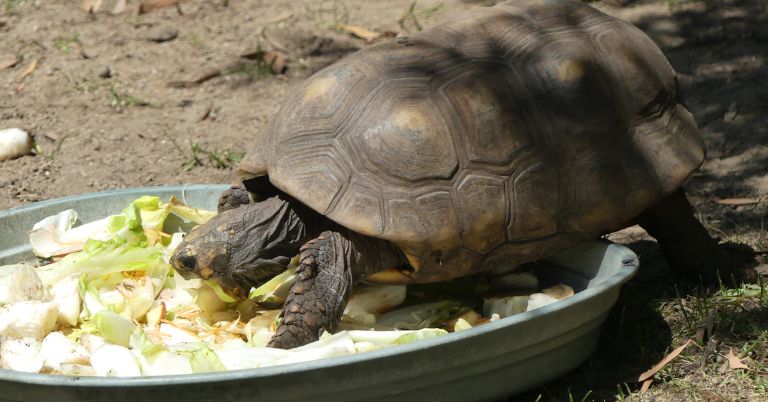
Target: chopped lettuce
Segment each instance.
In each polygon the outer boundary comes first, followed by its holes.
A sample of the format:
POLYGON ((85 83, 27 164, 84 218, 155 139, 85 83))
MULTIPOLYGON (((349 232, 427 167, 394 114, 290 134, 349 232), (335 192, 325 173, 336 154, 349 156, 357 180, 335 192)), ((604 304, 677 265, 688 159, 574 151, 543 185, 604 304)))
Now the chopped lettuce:
POLYGON ((103 310, 94 314, 91 321, 83 324, 83 330, 103 336, 107 342, 122 346, 128 346, 131 333, 137 328, 135 324, 126 318, 107 310, 103 310))
POLYGON ((178 201, 175 197, 171 197, 168 204, 170 205, 170 212, 179 217, 187 221, 197 224, 202 224, 206 222, 216 215, 216 211, 209 211, 188 206, 178 201))
POLYGON ((435 328, 423 328, 423 329, 406 334, 402 335, 393 341, 393 345, 400 345, 410 343, 419 340, 432 338, 442 336, 448 334, 446 330, 435 328))
POLYGON ((208 347, 208 345, 202 342, 196 342, 194 343, 182 343, 174 345, 168 347, 170 351, 174 352, 180 355, 185 356, 189 359, 192 371, 196 373, 202 372, 225 371, 226 367, 222 363, 216 353, 208 347))
POLYGON ((399 329, 419 329, 438 326, 457 316, 459 316, 470 308, 462 302, 445 300, 436 302, 420 304, 399 309, 386 313, 378 317, 377 322, 377 326, 399 329))
POLYGON ((50 286, 67 276, 75 274, 98 276, 127 271, 145 271, 154 275, 159 272, 167 272, 169 268, 164 258, 163 250, 159 247, 147 246, 143 242, 134 243, 116 240, 103 242, 89 239, 82 252, 70 254, 57 262, 38 268, 37 272, 45 285, 50 286))
POLYGON ((141 370, 142 375, 148 376, 155 375, 188 374, 193 372, 189 358, 170 351, 164 346, 153 342, 149 340, 141 329, 138 328, 131 334, 129 343, 132 352, 141 370))
POLYGON ((259 287, 251 290, 247 298, 255 300, 259 304, 270 306, 278 306, 283 304, 289 292, 290 288, 295 281, 296 273, 295 268, 289 267, 286 271, 274 277, 259 287))

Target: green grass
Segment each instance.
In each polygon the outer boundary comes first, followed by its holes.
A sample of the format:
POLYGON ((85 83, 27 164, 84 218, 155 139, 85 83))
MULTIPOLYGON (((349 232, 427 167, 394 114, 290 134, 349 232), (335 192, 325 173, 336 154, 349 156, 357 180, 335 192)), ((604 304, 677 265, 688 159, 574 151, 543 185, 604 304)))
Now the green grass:
POLYGON ((219 169, 232 168, 240 162, 244 156, 244 152, 228 150, 220 150, 218 149, 210 150, 203 148, 198 142, 191 142, 189 152, 185 153, 188 157, 187 160, 183 163, 182 168, 186 171, 192 170, 196 167, 209 165, 219 169))
POLYGON ((423 8, 423 9, 419 11, 419 15, 426 18, 429 18, 442 9, 443 5, 443 3, 439 3, 439 4, 429 7, 423 8))
POLYGON ((257 58, 259 59, 243 61, 231 68, 222 71, 222 76, 229 75, 240 75, 244 77, 249 81, 252 81, 260 78, 264 78, 275 75, 271 65, 263 60, 262 58, 257 58))
POLYGON ((120 93, 116 90, 114 84, 111 84, 109 88, 109 94, 108 98, 110 107, 115 109, 122 110, 129 107, 140 106, 150 106, 149 102, 140 98, 131 95, 120 93))
POLYGON ((64 53, 68 53, 73 50, 75 46, 79 40, 79 33, 76 33, 69 37, 61 37, 54 39, 53 43, 56 48, 64 53))
POLYGON ((3 9, 5 14, 11 15, 18 14, 19 12, 19 8, 22 2, 22 0, 3 0, 3 9))

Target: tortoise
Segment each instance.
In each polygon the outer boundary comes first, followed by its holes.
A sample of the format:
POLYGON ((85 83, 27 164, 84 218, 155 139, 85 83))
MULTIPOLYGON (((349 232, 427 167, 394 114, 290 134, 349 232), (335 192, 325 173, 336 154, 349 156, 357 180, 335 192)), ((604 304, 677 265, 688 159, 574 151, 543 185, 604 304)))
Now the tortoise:
POLYGON ((688 276, 713 278, 717 270, 728 270, 727 257, 697 220, 681 186, 705 159, 705 147, 693 118, 683 102, 675 71, 657 46, 640 29, 575 0, 511 0, 492 7, 480 7, 436 27, 367 47, 312 75, 288 97, 268 128, 252 137, 254 144, 240 166, 242 180, 221 195, 218 216, 190 231, 170 261, 183 274, 216 279, 227 292, 237 297, 283 270, 292 256, 301 254, 296 278, 282 311, 282 321, 268 347, 291 348, 317 340, 322 330, 334 331, 353 287, 359 283, 407 284, 432 282, 481 273, 540 259, 588 239, 638 223, 657 239, 671 266, 688 276))

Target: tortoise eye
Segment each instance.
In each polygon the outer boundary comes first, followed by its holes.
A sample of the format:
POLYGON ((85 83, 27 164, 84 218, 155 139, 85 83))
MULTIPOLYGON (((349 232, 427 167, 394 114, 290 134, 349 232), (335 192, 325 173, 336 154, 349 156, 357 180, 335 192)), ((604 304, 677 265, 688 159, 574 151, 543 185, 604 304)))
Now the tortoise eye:
POLYGON ((189 271, 194 271, 195 267, 196 267, 197 263, 195 256, 187 249, 182 249, 175 255, 175 260, 178 264, 173 264, 180 268, 189 271))

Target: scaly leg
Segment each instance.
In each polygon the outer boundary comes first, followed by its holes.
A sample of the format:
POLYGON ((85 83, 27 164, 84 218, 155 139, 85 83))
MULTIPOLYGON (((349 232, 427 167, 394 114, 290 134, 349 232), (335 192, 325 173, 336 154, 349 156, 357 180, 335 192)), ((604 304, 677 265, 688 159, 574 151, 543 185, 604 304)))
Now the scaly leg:
POLYGON ((369 274, 385 269, 402 265, 405 260, 401 252, 386 241, 363 236, 345 231, 325 231, 316 238, 306 243, 300 250, 300 265, 297 269, 296 280, 284 305, 282 313, 282 320, 268 346, 286 349, 297 347, 317 340, 324 329, 333 333, 340 320, 354 283, 369 274))
POLYGON ((252 203, 253 201, 251 194, 244 186, 242 182, 238 182, 231 185, 229 189, 225 190, 220 196, 218 202, 218 212, 221 213, 228 210, 234 209, 242 205, 246 205, 252 203))
POLYGON ((649 208, 638 217, 638 223, 652 236, 657 239, 662 252, 672 267, 682 274, 694 280, 700 280, 709 284, 716 284, 719 278, 729 283, 732 277, 738 281, 745 279, 746 272, 736 268, 727 251, 720 246, 710 235, 694 215, 693 209, 682 188, 655 205, 649 208))

